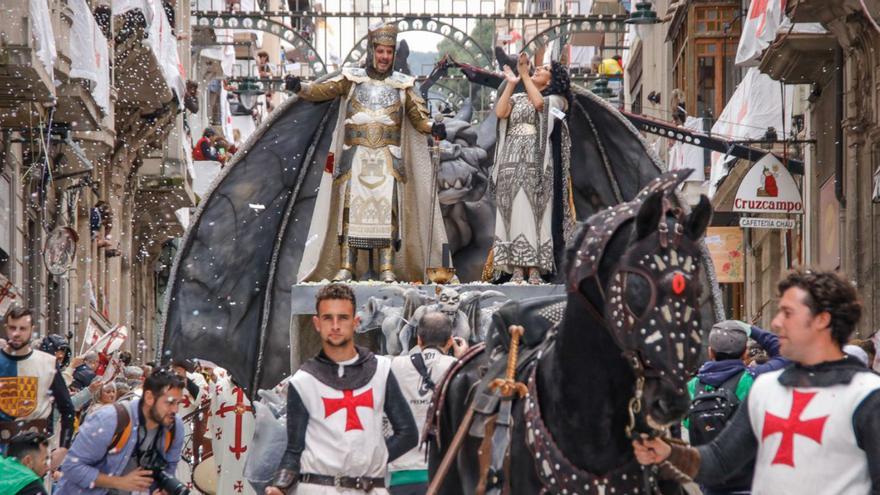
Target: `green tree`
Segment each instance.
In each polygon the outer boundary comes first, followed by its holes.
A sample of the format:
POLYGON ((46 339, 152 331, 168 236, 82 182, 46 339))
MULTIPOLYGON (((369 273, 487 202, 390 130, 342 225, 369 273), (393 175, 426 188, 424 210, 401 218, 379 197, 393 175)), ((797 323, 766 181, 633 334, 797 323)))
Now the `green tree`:
MULTIPOLYGON (((494 59, 493 51, 496 27, 494 20, 480 19, 468 34, 489 57, 490 61, 494 59)), ((444 38, 436 45, 440 57, 448 54, 457 61, 470 64, 481 65, 460 44, 449 38, 444 38)), ((470 93, 469 89, 470 84, 466 79, 444 80, 444 85, 466 98, 470 93)), ((479 91, 478 96, 474 102, 474 109, 480 118, 485 112, 491 105, 488 95, 488 91, 479 91)), ((461 72, 457 69, 450 69, 449 76, 462 76, 461 72)))

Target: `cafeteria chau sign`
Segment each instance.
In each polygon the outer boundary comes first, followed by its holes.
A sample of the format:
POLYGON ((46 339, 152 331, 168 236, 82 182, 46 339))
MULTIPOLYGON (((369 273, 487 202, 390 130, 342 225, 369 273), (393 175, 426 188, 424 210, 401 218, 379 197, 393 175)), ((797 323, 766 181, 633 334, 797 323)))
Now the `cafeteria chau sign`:
POLYGON ((774 155, 768 153, 762 159, 755 163, 742 180, 734 198, 733 212, 770 213, 803 214, 803 205, 800 192, 791 174, 774 155))

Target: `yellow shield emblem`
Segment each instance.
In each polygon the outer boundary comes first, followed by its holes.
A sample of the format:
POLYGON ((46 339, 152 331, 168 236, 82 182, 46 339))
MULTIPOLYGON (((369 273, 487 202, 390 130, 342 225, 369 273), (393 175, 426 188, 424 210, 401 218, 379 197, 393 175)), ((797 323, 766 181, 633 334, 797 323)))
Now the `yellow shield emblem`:
POLYGON ((18 418, 27 416, 33 412, 37 406, 38 377, 24 376, 22 377, 0 377, 0 410, 5 414, 14 418, 18 418))

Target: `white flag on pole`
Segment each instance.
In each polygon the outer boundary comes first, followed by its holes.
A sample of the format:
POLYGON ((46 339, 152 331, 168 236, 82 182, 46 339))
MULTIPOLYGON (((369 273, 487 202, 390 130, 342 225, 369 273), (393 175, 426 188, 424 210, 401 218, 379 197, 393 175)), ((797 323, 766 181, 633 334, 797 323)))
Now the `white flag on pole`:
POLYGON ((120 348, 127 338, 128 334, 128 331, 126 327, 117 325, 107 333, 99 337, 92 346, 90 346, 86 352, 93 351, 100 354, 108 355, 108 356, 120 348))

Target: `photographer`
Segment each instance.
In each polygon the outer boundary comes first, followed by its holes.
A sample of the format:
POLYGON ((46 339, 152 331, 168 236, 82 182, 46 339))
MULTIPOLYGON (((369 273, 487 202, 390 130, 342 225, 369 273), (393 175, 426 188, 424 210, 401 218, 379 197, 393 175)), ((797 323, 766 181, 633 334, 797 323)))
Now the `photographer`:
MULTIPOLYGON (((421 434, 425 424, 431 398, 434 392, 435 384, 439 383, 445 374, 468 349, 468 344, 459 337, 453 337, 453 330, 451 322, 447 315, 439 311, 427 311, 420 319, 417 334, 417 347, 413 348, 410 353, 394 357, 391 363, 392 372, 397 379, 402 393, 408 404, 421 434), (453 350, 454 357, 447 354, 453 350)), ((389 463, 390 485, 389 491, 391 495, 423 495, 428 487, 428 468, 426 454, 423 447, 416 446, 398 458, 389 463)))
POLYGON ((134 493, 167 494, 186 493, 183 485, 173 477, 184 440, 184 426, 181 419, 176 415, 185 385, 184 380, 168 370, 159 369, 144 381, 142 398, 99 409, 92 413, 81 427, 62 466, 63 475, 57 495, 83 494, 94 495, 109 493, 116 494, 134 493))

